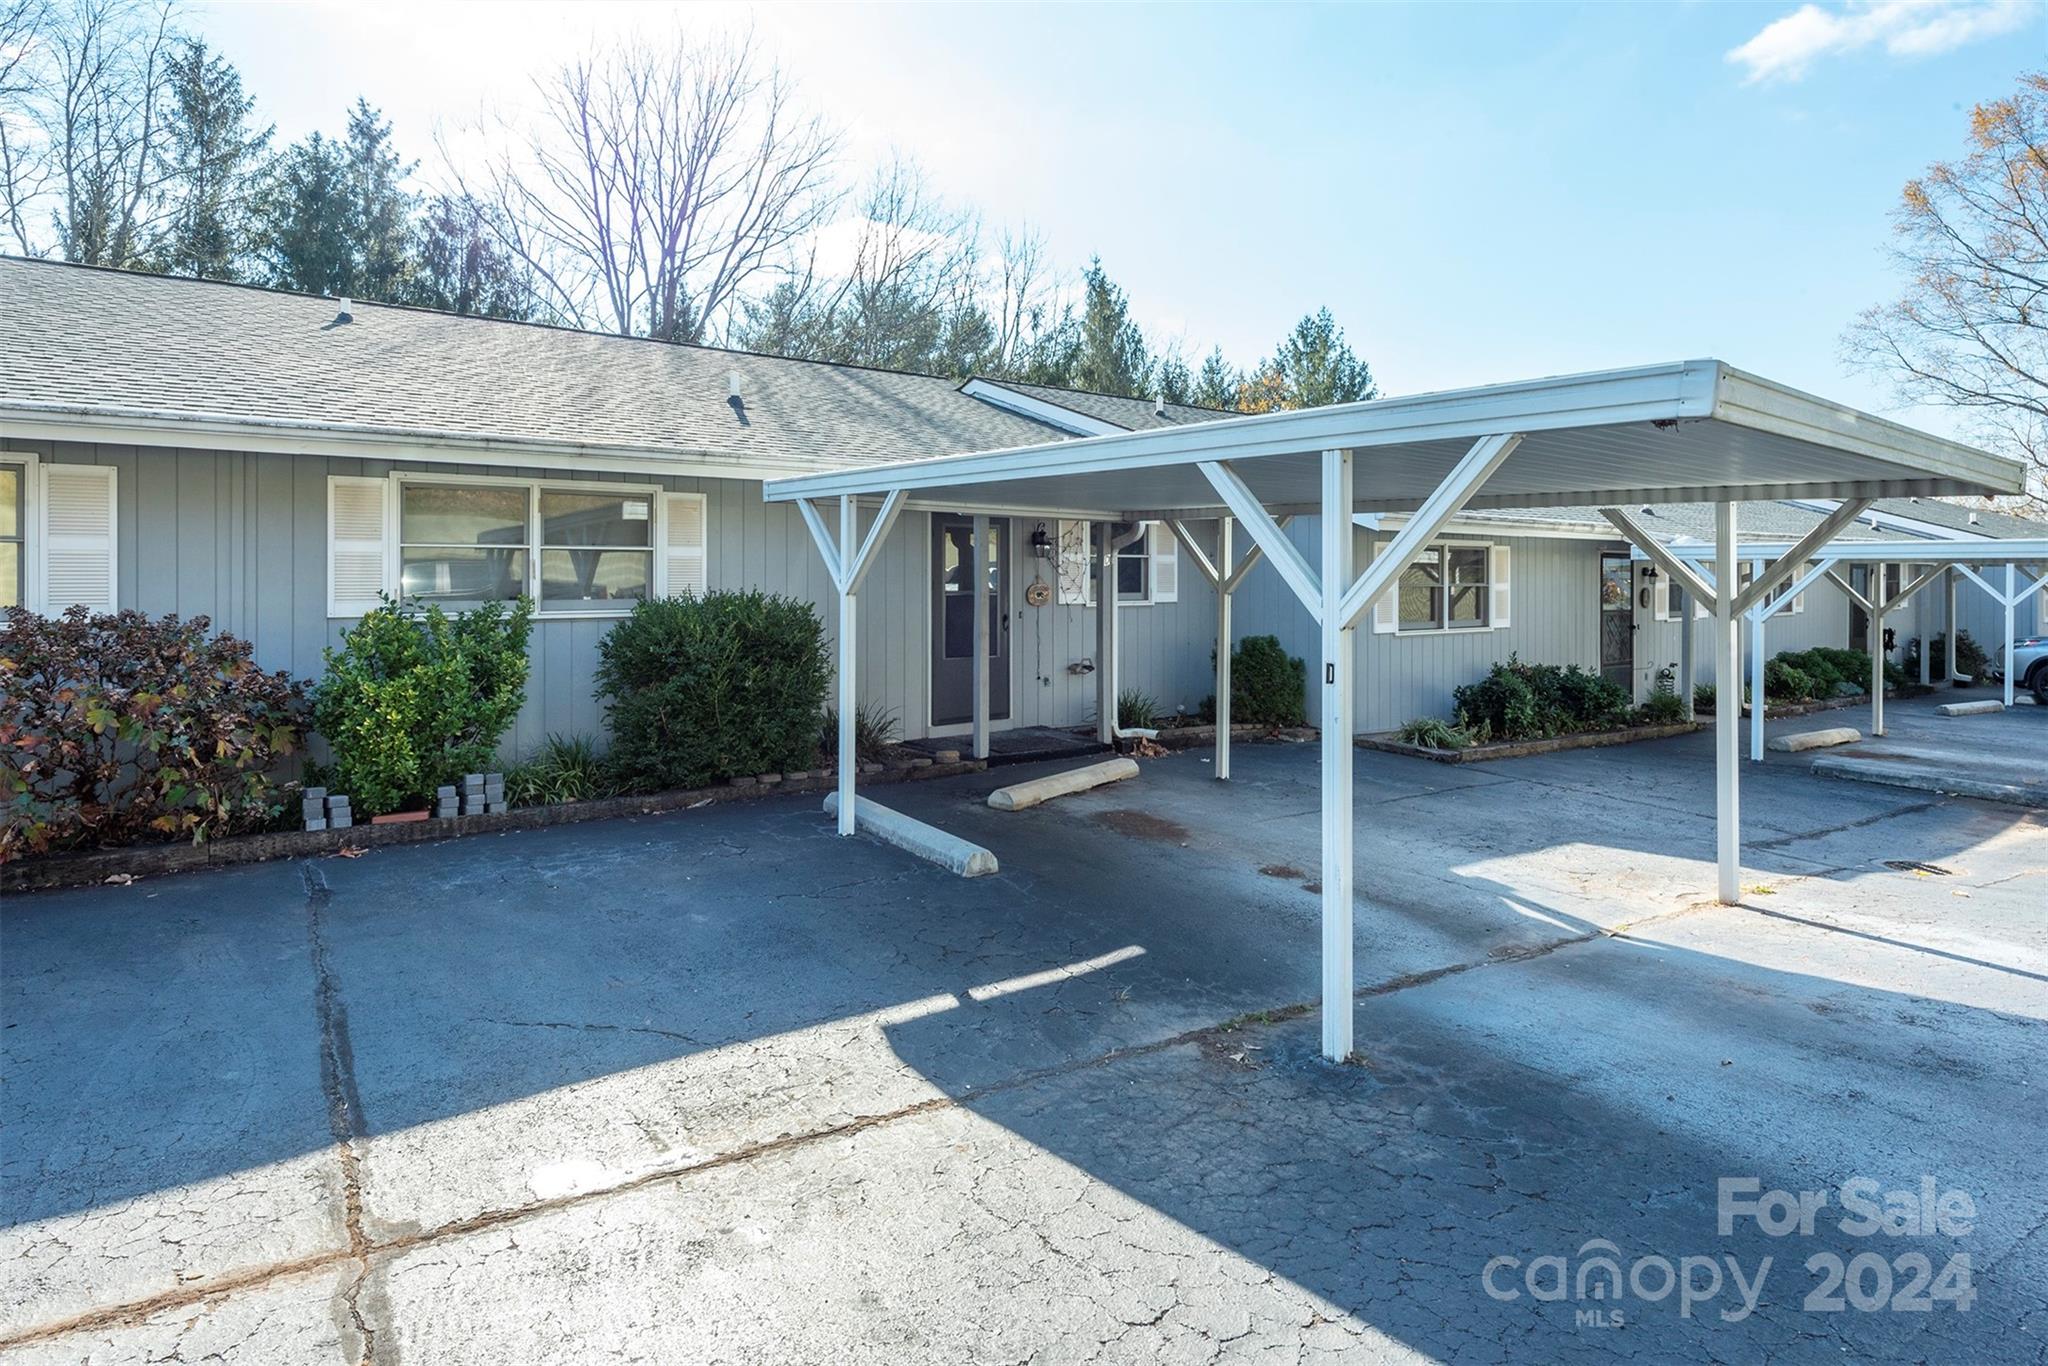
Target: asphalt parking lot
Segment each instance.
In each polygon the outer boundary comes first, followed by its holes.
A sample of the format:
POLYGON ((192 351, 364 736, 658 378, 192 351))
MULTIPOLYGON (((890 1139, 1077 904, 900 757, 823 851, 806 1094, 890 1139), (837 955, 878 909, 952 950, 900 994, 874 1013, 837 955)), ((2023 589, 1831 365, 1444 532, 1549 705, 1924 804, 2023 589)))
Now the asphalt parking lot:
POLYGON ((779 797, 688 812, 10 899, 0 910, 4 1151, 0 1156, 1 1361, 355 1362, 1233 1360, 2048 1360, 2048 1093, 2048 812, 1819 778, 1783 755, 1745 772, 1746 904, 1712 905, 1711 760, 1707 735, 1462 768, 1359 752, 1357 1062, 1318 1060, 1315 746, 1242 745, 1229 786, 1209 781, 1206 750, 1149 761, 1134 782, 1010 815, 978 800, 1019 770, 893 788, 885 799, 996 850, 1002 874, 965 883, 867 840, 838 841, 810 798, 779 797), (1891 1206, 1889 1226, 1844 1229, 1843 1189, 1891 1206), (1804 1191, 1824 1197, 1807 1228, 1766 1229, 1804 1191))

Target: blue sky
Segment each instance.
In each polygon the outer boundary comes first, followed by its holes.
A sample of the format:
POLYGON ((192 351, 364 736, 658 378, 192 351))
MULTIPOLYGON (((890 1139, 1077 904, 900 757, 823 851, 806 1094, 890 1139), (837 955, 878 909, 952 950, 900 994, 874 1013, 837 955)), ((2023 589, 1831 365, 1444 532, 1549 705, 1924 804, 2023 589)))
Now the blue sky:
POLYGON ((1845 371, 1836 353, 1843 326, 1896 287, 1882 252, 1901 183, 1932 160, 1960 153, 1968 109, 2048 62, 2048 8, 2031 3, 1822 6, 1759 4, 1274 7, 745 6, 570 5, 468 6, 417 0, 399 6, 203 4, 195 22, 234 61, 284 138, 338 125, 358 92, 388 111, 401 146, 433 172, 433 126, 521 98, 526 77, 594 38, 634 28, 752 22, 814 104, 846 128, 853 165, 902 151, 922 162, 937 188, 996 222, 1029 220, 1069 265, 1098 253, 1150 329, 1251 362, 1309 308, 1330 305, 1389 393, 1707 354, 1863 406, 1896 412, 1882 383, 1845 371))

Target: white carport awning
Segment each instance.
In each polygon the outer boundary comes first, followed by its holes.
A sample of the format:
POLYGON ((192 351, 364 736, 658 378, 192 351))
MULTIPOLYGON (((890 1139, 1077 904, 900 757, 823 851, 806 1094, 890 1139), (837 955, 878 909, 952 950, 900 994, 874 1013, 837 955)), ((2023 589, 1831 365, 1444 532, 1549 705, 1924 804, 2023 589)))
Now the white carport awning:
MULTIPOLYGON (((1320 628, 1322 662, 1316 676, 1321 743, 1323 1052, 1335 1060, 1350 1056, 1353 1036, 1353 718, 1356 623, 1451 520, 1466 508, 1596 505, 1715 614, 1715 677, 1725 698, 1740 684, 1739 618, 1877 497, 2018 493, 2021 465, 1739 372, 1710 359, 1106 435, 771 481, 764 496, 797 503, 839 590, 839 831, 854 833, 855 598, 874 551, 907 504, 977 514, 969 563, 981 563, 990 514, 1012 511, 1113 523, 1164 521, 1192 548, 1186 521, 1217 519, 1216 560, 1190 556, 1218 588, 1218 779, 1227 775, 1229 596, 1252 558, 1232 564, 1230 530, 1239 525, 1320 628), (1804 543, 1739 586, 1736 504, 1785 497, 1841 500, 1804 543), (1643 533, 1627 509, 1649 502, 1714 502, 1715 552, 1710 572, 1673 557, 1643 533), (1363 572, 1356 570, 1353 513, 1410 510, 1402 529, 1363 572), (1320 555, 1314 561, 1283 534, 1285 517, 1318 514, 1320 555), (883 498, 869 530, 861 531, 863 501, 883 498), (836 537, 821 504, 838 499, 836 537)), ((1739 900, 1739 707, 1725 706, 1716 712, 1716 834, 1719 899, 1739 900)), ((1098 604, 1098 705, 1104 737, 1116 734, 1116 538, 1106 526, 1093 539, 1098 604)), ((984 754, 988 612, 975 591, 976 755, 984 754)))
POLYGON ((906 490, 917 502, 963 509, 986 505, 1118 520, 1213 517, 1225 510, 1200 464, 1236 460, 1248 489, 1275 515, 1319 509, 1321 451, 1341 447, 1359 455, 1356 511, 1401 511, 1416 508, 1440 486, 1478 437, 1513 432, 1523 440, 1465 505, 1471 508, 1944 495, 2019 491, 2016 463, 1787 388, 1708 359, 1263 415, 775 480, 766 486, 770 501, 906 490))

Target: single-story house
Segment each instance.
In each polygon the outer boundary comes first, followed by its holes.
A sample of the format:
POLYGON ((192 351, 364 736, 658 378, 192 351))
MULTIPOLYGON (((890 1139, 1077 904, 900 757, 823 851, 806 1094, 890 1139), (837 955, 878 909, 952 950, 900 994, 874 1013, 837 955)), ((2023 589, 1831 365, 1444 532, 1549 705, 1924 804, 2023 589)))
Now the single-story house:
MULTIPOLYGON (((960 381, 15 258, 0 258, 0 601, 56 612, 73 603, 200 616, 252 642, 261 665, 315 678, 325 649, 384 592, 460 606, 527 593, 538 603, 528 701, 507 747, 516 754, 549 735, 602 732, 592 681, 599 639, 640 598, 703 589, 756 588, 811 600, 831 632, 836 588, 793 504, 763 500, 764 480, 1222 419, 1211 410, 978 378, 960 381)), ((1511 655, 1602 670, 1644 697, 1676 663, 1685 604, 1594 508, 1468 511, 1380 603, 1357 640, 1357 727, 1369 731, 1449 710, 1451 690, 1511 655)), ((990 516, 990 711, 993 727, 1088 724, 1096 714, 1097 633, 1089 526, 1030 506, 941 507, 912 499, 865 581, 858 692, 894 714, 905 737, 965 733, 972 715, 974 607, 968 564, 974 515, 990 516)), ((1118 554, 1119 680, 1172 710, 1196 711, 1214 686, 1215 592, 1164 523, 1148 525, 1118 554)), ((1934 500, 1881 500, 1848 535, 1941 539, 2048 536, 2041 524, 1934 500)), ((1824 581, 1770 623, 1768 650, 1860 644, 1850 601, 1824 581)), ((1279 631, 1294 654, 1318 657, 1316 629, 1269 565, 1257 565, 1237 592, 1243 631, 1279 631)), ((1746 539, 1794 541, 1827 515, 1825 502, 1745 503, 1739 522, 1746 539)), ((1712 536, 1709 507, 1660 503, 1642 521, 1674 542, 1712 536)), ((1928 592, 1891 619, 1900 640, 1945 629, 1945 601, 1928 592)), ((1967 589, 1957 598, 1964 627, 1989 647, 2003 630, 2000 609, 1967 589)), ((1360 561, 1400 527, 1400 516, 1359 517, 1360 561)), ((1314 517, 1299 517, 1289 531, 1307 551, 1319 537, 1314 517)), ((2040 629, 2040 594, 2022 606, 2020 635, 2040 629)))

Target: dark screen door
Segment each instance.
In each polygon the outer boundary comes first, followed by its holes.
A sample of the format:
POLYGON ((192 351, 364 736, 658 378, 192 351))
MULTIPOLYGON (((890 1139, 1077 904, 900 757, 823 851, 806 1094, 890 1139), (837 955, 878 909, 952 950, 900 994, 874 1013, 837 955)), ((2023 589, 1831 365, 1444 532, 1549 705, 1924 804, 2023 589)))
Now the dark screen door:
POLYGON ((1634 696, 1633 640, 1634 636, 1633 566, 1629 558, 1621 556, 1602 556, 1600 586, 1600 669, 1603 676, 1634 696))
POLYGON ((981 575, 971 571, 972 518, 933 516, 932 724, 943 725, 970 722, 973 715, 973 587, 977 577, 989 601, 989 714, 993 720, 1010 716, 1008 589, 1007 556, 1009 521, 993 517, 981 575))

